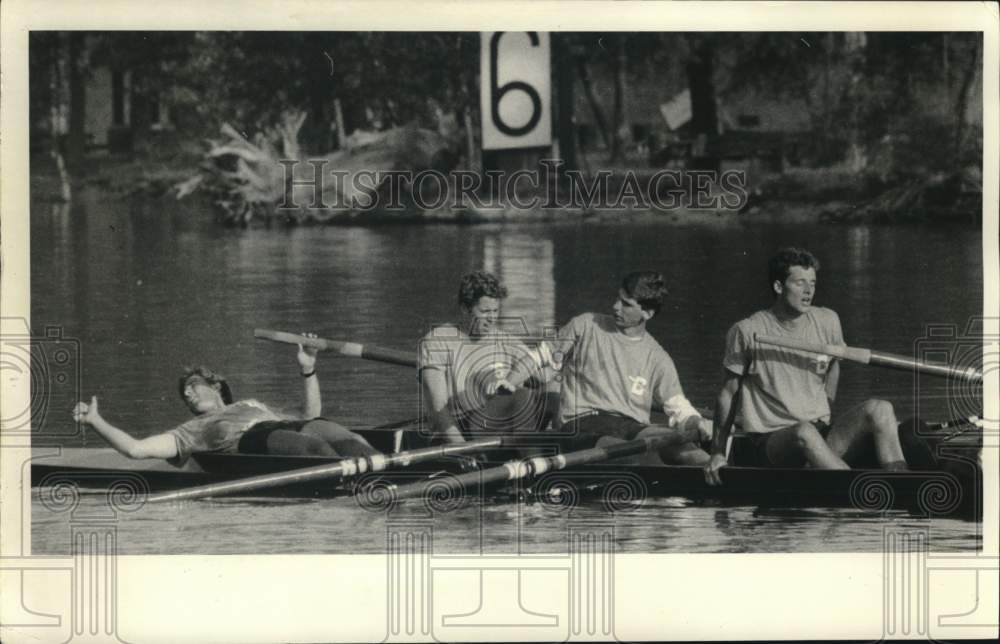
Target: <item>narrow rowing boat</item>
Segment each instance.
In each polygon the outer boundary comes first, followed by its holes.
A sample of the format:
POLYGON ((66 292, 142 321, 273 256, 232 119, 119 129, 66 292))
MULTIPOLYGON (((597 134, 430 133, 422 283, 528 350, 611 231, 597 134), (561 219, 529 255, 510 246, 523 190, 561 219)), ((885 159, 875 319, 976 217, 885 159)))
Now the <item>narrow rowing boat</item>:
MULTIPOLYGON (((642 503, 644 499, 658 497, 682 497, 696 502, 781 507, 845 507, 874 512, 897 508, 915 510, 922 515, 982 519, 982 475, 977 450, 966 447, 950 454, 947 468, 892 472, 876 469, 830 470, 727 467, 722 470, 723 486, 708 486, 701 467, 636 465, 627 462, 567 463, 563 469, 533 467, 532 473, 514 466, 509 468, 520 475, 493 477, 487 468, 477 472, 462 472, 463 463, 446 456, 398 472, 387 471, 365 475, 365 484, 380 481, 391 496, 401 485, 433 476, 438 482, 426 491, 482 495, 489 498, 523 498, 562 503, 569 499, 595 498, 613 504, 642 503), (450 485, 451 478, 462 484, 450 485)), ((122 482, 145 494, 217 484, 264 475, 336 466, 339 460, 330 458, 204 453, 195 455, 181 468, 159 460, 132 460, 109 448, 64 448, 55 453, 50 447, 47 454, 40 450, 30 464, 33 487, 71 485, 100 492, 122 482)), ((255 496, 273 496, 294 498, 350 496, 355 490, 353 482, 303 476, 274 488, 245 490, 255 496)), ((942 426, 950 437, 963 429, 942 426)))

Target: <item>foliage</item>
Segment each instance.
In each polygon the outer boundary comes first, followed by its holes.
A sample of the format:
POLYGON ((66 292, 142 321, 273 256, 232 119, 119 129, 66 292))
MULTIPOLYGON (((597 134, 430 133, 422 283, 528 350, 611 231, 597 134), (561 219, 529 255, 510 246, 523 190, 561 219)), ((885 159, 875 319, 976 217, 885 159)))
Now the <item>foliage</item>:
MULTIPOLYGON (((192 140, 217 136, 220 123, 229 122, 240 132, 260 132, 275 126, 289 110, 306 113, 301 142, 304 152, 324 154, 338 147, 353 130, 382 131, 409 124, 432 128, 442 112, 458 116, 471 115, 473 131, 478 117, 479 34, 469 32, 116 32, 86 32, 86 66, 106 65, 130 72, 133 101, 132 124, 142 128, 142 101, 168 100, 185 135, 192 140), (336 132, 336 103, 342 108, 345 132, 336 132)), ((680 89, 688 83, 685 70, 692 59, 709 51, 714 60, 713 85, 720 96, 751 90, 767 96, 805 101, 814 129, 812 161, 829 165, 853 154, 865 161, 883 155, 887 139, 897 146, 913 139, 913 125, 932 120, 936 125, 920 128, 949 140, 932 143, 942 153, 929 156, 945 164, 958 157, 968 158, 976 136, 963 119, 970 92, 970 72, 977 71, 982 49, 982 35, 970 32, 817 33, 813 32, 655 33, 590 32, 565 34, 574 58, 603 78, 615 78, 615 107, 607 139, 615 143, 626 129, 627 103, 617 90, 625 83, 659 83, 680 89)), ((33 32, 30 39, 30 108, 32 129, 41 133, 52 127, 52 107, 69 104, 64 79, 68 51, 65 32, 33 32)), ((916 148, 898 158, 921 157, 916 148)))

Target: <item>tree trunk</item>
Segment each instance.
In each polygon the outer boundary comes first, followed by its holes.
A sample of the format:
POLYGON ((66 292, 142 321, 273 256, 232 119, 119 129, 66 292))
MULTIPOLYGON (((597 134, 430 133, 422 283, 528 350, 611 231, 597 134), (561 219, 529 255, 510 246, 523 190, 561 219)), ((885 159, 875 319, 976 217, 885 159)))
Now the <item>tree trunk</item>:
POLYGON ((583 57, 577 57, 577 63, 578 73, 580 77, 586 97, 593 113, 598 130, 606 147, 610 147, 610 139, 606 120, 595 92, 593 88, 586 61, 583 57))
POLYGON ((62 37, 57 33, 51 43, 51 48, 46 54, 50 56, 49 67, 48 101, 49 105, 50 151, 60 179, 60 189, 62 201, 68 203, 72 197, 71 181, 60 146, 61 134, 61 112, 64 80, 62 70, 63 59, 62 50, 62 37))
POLYGON ((823 132, 819 138, 820 157, 825 161, 830 157, 830 138, 832 116, 831 85, 830 78, 832 70, 835 44, 833 32, 827 32, 825 41, 823 76, 823 94, 822 117, 821 123, 823 132))
POLYGON ((847 129, 847 162, 852 171, 859 173, 865 170, 867 166, 867 157, 862 134, 863 108, 862 94, 865 68, 867 38, 864 32, 847 32, 845 36, 845 47, 847 53, 850 78, 848 82, 846 101, 851 106, 850 118, 847 129))
POLYGON ((69 116, 68 140, 67 151, 68 161, 71 171, 76 172, 83 168, 86 141, 85 122, 85 101, 86 95, 85 76, 86 38, 84 34, 79 32, 70 32, 69 37, 69 116))
POLYGON ((482 166, 475 140, 472 110, 469 105, 464 105, 462 112, 462 123, 465 136, 467 160, 466 165, 466 169, 476 171, 480 170, 482 166))
POLYGON ((332 147, 332 140, 330 111, 332 107, 333 91, 335 79, 334 74, 334 63, 325 47, 324 35, 315 32, 306 34, 304 38, 305 49, 308 53, 304 62, 306 67, 305 73, 309 79, 307 89, 309 105, 309 117, 306 121, 302 139, 308 142, 305 146, 309 153, 326 154, 332 147))
POLYGON ((951 90, 950 69, 950 58, 949 53, 950 41, 948 32, 942 32, 942 68, 943 82, 946 94, 950 94, 951 90))
POLYGON ((350 145, 347 137, 344 117, 341 103, 339 97, 333 100, 334 108, 334 112, 337 129, 337 148, 343 150, 350 150, 350 145))
POLYGON ((574 83, 571 54, 567 40, 567 35, 553 32, 552 36, 556 55, 556 75, 558 139, 561 159, 564 163, 563 170, 575 170, 577 165, 574 108, 574 83))
POLYGON ((610 160, 613 164, 619 162, 623 159, 625 143, 624 138, 626 124, 625 105, 627 60, 625 46, 625 37, 618 33, 615 37, 614 75, 614 103, 612 141, 610 160))
POLYGON ((693 49, 691 58, 686 67, 691 103, 691 121, 692 131, 697 138, 693 152, 695 166, 704 169, 718 170, 718 118, 713 76, 713 62, 714 52, 711 43, 707 40, 700 40, 693 49))
POLYGON ((954 150, 956 157, 960 155, 966 131, 966 113, 968 106, 969 96, 979 67, 980 51, 980 44, 977 38, 973 45, 969 63, 965 68, 957 98, 955 114, 956 120, 954 150))

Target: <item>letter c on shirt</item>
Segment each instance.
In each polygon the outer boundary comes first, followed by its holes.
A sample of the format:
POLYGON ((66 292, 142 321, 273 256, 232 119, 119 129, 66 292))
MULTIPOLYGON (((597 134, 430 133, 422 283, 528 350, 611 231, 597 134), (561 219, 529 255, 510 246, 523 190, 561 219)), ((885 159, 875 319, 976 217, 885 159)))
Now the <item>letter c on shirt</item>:
POLYGON ((640 376, 627 376, 632 385, 630 391, 633 396, 642 398, 645 395, 648 384, 648 380, 640 376))

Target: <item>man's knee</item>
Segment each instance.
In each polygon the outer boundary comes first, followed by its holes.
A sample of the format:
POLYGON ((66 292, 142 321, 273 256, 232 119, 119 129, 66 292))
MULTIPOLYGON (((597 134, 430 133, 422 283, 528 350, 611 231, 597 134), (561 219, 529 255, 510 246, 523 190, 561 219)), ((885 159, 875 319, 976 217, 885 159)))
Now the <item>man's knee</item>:
POLYGON ((610 436, 602 436, 597 439, 595 443, 595 447, 605 447, 626 442, 624 439, 618 437, 610 436))
POLYGON ((315 420, 308 423, 302 430, 301 435, 318 439, 322 442, 329 443, 347 440, 354 440, 368 444, 363 437, 336 423, 326 420, 315 420))
POLYGON ((870 421, 875 428, 884 430, 889 429, 895 432, 896 426, 896 420, 893 405, 888 401, 877 399, 870 399, 864 403, 863 408, 866 419, 870 421))
POLYGON ((710 459, 710 455, 694 443, 685 443, 678 446, 664 448, 659 451, 659 455, 665 464, 679 465, 705 465, 710 459))
POLYGON ((325 440, 310 436, 302 436, 302 448, 306 455, 315 456, 337 456, 336 452, 325 440))
POLYGON ((267 444, 268 452, 273 454, 319 456, 335 456, 336 452, 323 440, 314 436, 296 432, 286 431, 275 431, 269 436, 267 444))

